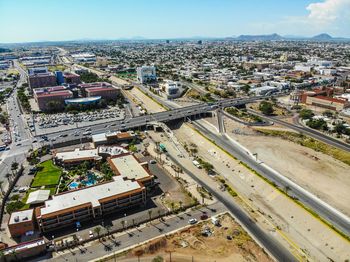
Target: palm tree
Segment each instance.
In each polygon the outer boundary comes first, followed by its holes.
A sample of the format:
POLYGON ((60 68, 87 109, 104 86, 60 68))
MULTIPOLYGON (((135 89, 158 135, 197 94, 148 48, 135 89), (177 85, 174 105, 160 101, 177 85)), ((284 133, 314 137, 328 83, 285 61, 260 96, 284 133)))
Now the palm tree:
POLYGON ((149 219, 151 220, 152 216, 152 210, 150 210, 152 209, 148 210, 149 219))
POLYGON ((125 228, 125 220, 122 220, 121 223, 124 230, 125 228))
POLYGON ((174 211, 174 209, 175 203, 173 202, 171 202, 170 206, 171 204, 171 210, 174 211))
POLYGON ((110 225, 106 225, 105 227, 107 231, 108 236, 110 233, 110 229, 113 227, 110 225))
POLYGON ((183 203, 182 201, 179 201, 179 206, 181 210, 183 206, 182 207, 183 203))
POLYGON ((100 239, 100 237, 101 227, 98 226, 94 228, 94 232, 97 234, 99 239, 100 239))
MULTIPOLYGON (((4 181, 0 181, 0 190, 2 197, 4 194, 3 185, 4 181)), ((0 255, 0 257, 1 257, 1 256, 0 255)))
POLYGON ((10 181, 12 177, 12 174, 9 173, 8 172, 5 176, 10 184, 11 181, 10 181))
POLYGON ((18 162, 14 161, 13 163, 12 161, 11 167, 12 172, 13 171, 17 171, 19 165, 18 162))

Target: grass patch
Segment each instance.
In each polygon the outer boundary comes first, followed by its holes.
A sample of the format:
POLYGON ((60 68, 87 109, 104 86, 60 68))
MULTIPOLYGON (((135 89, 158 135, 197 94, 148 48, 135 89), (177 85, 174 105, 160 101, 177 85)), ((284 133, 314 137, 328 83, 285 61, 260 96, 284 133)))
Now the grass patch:
POLYGON ((304 135, 288 131, 271 130, 265 129, 255 129, 259 132, 265 135, 277 137, 293 142, 330 156, 350 166, 350 153, 327 144, 304 135))
POLYGON ((50 186, 58 184, 62 173, 62 170, 58 167, 54 165, 52 160, 48 160, 38 165, 39 170, 36 175, 31 186, 32 187, 50 186))

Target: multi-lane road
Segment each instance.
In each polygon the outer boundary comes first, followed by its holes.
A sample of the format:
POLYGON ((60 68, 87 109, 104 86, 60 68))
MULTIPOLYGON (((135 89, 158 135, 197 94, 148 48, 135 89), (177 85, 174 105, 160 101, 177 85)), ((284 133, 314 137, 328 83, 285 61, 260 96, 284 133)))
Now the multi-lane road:
POLYGON ((343 142, 339 140, 326 135, 321 133, 321 132, 306 127, 295 125, 279 119, 275 117, 272 117, 264 115, 252 110, 247 110, 251 113, 260 117, 287 127, 291 129, 301 133, 312 137, 323 142, 348 152, 350 152, 350 145, 343 142))

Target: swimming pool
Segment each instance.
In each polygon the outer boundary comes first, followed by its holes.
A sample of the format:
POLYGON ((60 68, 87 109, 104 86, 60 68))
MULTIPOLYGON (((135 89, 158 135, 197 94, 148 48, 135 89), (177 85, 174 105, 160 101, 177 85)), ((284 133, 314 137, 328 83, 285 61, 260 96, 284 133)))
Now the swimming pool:
POLYGON ((78 188, 79 184, 78 182, 73 182, 69 184, 69 189, 74 189, 78 188))

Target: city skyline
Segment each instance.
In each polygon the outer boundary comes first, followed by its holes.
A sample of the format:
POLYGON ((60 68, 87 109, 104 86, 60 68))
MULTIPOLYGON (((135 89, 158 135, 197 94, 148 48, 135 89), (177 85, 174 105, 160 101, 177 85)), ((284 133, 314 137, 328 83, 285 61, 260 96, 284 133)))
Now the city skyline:
POLYGON ((327 33, 335 37, 350 37, 350 0, 301 0, 281 3, 275 0, 261 1, 222 1, 218 4, 211 0, 199 1, 170 1, 165 3, 158 0, 154 0, 146 2, 138 0, 128 2, 112 1, 108 0, 100 1, 52 1, 48 3, 42 0, 34 1, 26 1, 20 0, 14 1, 0 0, 0 26, 1 32, 0 43, 83 40, 105 40, 128 39, 165 39, 202 37, 207 38, 212 37, 216 38, 229 37, 248 34, 255 35, 276 33, 281 35, 309 37, 323 33, 327 33), (16 18, 12 19, 15 12, 17 13, 16 18))

